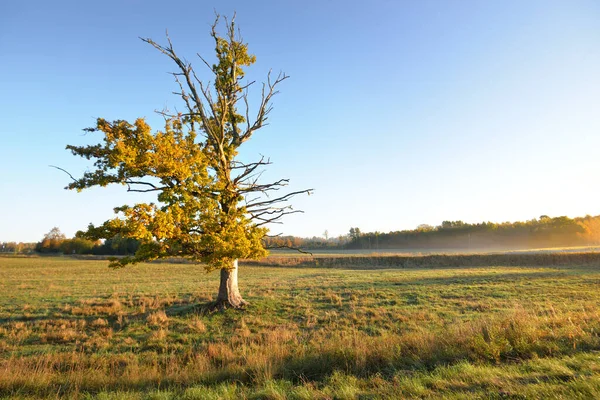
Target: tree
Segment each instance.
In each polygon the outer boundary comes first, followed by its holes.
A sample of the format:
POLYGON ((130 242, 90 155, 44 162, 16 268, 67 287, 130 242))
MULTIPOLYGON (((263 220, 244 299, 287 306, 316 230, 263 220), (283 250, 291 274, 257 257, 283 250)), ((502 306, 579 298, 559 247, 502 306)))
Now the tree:
POLYGON ((349 232, 349 236, 352 241, 358 241, 360 238, 362 234, 359 228, 350 228, 349 232))
POLYGON ((263 157, 247 164, 236 159, 240 145, 249 140, 255 132, 264 126, 272 109, 271 100, 278 93, 277 86, 289 77, 282 72, 274 78, 269 74, 263 86, 255 117, 251 121, 248 88, 255 82, 243 83, 244 69, 255 62, 255 56, 250 54, 235 25, 235 17, 230 21, 225 18, 226 33, 221 37, 217 30, 221 18, 217 15, 210 34, 215 43, 216 60, 213 65, 199 55, 200 59, 208 68, 212 84, 200 79, 191 64, 176 53, 167 34, 167 45, 161 45, 150 39, 141 39, 175 62, 177 69, 172 73, 179 88, 177 94, 183 102, 184 112, 160 112, 165 121, 164 130, 153 133, 143 118, 131 123, 121 120, 111 122, 98 118, 95 126, 85 131, 100 132, 104 135, 104 143, 87 146, 66 146, 75 155, 95 160, 95 168, 66 187, 77 190, 116 183, 125 185, 128 192, 157 192, 157 203, 143 203, 115 208, 117 217, 98 226, 90 225, 86 235, 91 239, 110 238, 117 234, 141 241, 135 255, 111 261, 113 267, 173 256, 186 257, 198 262, 204 262, 207 270, 219 269, 221 281, 217 299, 217 306, 239 308, 246 304, 238 290, 238 258, 263 258, 267 253, 262 242, 268 231, 266 225, 279 222, 284 215, 300 212, 292 209, 288 202, 293 196, 303 193, 310 194, 310 189, 277 194, 289 182, 288 178, 269 183, 260 183, 261 170, 271 162, 263 157))
POLYGON ((98 245, 98 243, 88 239, 77 237, 71 239, 67 239, 62 242, 60 246, 60 250, 65 254, 88 254, 92 253, 93 248, 98 245))
POLYGON ((421 224, 419 225, 418 225, 416 230, 420 232, 429 232, 434 230, 435 229, 432 225, 426 224, 421 224))
POLYGON ((66 236, 62 233, 58 227, 53 227, 44 237, 41 242, 37 243, 36 247, 36 251, 44 253, 57 253, 61 251, 61 244, 66 240, 66 236))

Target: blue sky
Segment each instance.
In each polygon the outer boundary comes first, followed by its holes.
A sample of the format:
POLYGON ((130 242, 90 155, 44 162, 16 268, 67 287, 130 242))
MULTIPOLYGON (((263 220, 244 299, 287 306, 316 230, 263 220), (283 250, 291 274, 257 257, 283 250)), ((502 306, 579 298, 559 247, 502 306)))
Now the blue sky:
POLYGON ((268 127, 259 132, 241 149, 244 157, 267 155, 274 162, 264 178, 290 177, 290 189, 315 188, 314 196, 297 198, 293 204, 305 214, 291 216, 272 232, 305 236, 346 234, 350 227, 387 232, 458 219, 469 222, 527 220, 543 214, 576 216, 600 214, 600 117, 600 3, 596 1, 508 0, 420 1, 272 1, 170 2, 124 0, 99 2, 57 1, 3 2, 0 6, 0 199, 0 241, 37 241, 55 225, 69 236, 90 222, 99 223, 112 217, 112 207, 143 200, 120 187, 74 192, 63 190, 69 177, 47 165, 58 165, 78 176, 90 165, 64 151, 66 144, 91 144, 101 140, 96 134, 84 135, 81 129, 92 125, 96 117, 131 120, 142 116, 159 129, 161 120, 152 111, 177 105, 169 60, 138 39, 139 35, 162 42, 167 28, 178 52, 193 61, 197 52, 210 57, 213 49, 208 33, 216 11, 230 16, 235 9, 242 34, 258 59, 247 78, 262 81, 270 68, 292 76, 281 86, 268 127))

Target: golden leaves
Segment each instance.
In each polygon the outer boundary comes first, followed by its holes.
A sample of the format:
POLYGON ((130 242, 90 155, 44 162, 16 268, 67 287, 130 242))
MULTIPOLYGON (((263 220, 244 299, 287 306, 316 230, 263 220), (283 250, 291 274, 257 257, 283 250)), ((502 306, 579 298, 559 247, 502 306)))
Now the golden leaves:
MULTIPOLYGON (((250 191, 265 193, 265 187, 251 183, 252 173, 262 162, 246 165, 235 160, 238 147, 263 125, 270 110, 269 100, 276 92, 273 87, 287 77, 283 75, 263 89, 257 121, 251 124, 237 109, 236 103, 243 101, 247 106, 245 90, 250 84, 243 84, 244 68, 257 61, 230 22, 227 26, 227 34, 221 38, 213 25, 212 36, 215 40, 217 62, 211 67, 214 74, 212 89, 209 84, 191 84, 196 76, 191 66, 176 55, 171 44, 163 47, 150 40, 144 40, 175 61, 182 73, 175 74, 187 112, 170 117, 165 122, 164 129, 154 132, 142 117, 131 123, 123 120, 109 121, 100 118, 96 122, 96 127, 88 130, 103 133, 103 141, 99 144, 81 147, 67 146, 73 154, 94 160, 95 169, 68 186, 73 190, 118 183, 127 186, 128 192, 156 192, 158 204, 144 203, 116 208, 117 218, 106 222, 101 227, 90 227, 90 235, 98 238, 118 234, 141 241, 141 245, 135 256, 113 261, 112 266, 121 266, 131 263, 163 257, 182 256, 207 263, 207 268, 230 268, 234 259, 261 257, 267 255, 261 241, 267 231, 250 220, 242 203, 245 195, 250 191), (232 169, 237 173, 245 168, 245 172, 232 178, 232 169), (197 131, 205 136, 203 140, 197 139, 197 131), (237 126, 247 122, 246 130, 237 126)), ((271 187, 283 186, 280 181, 271 187)), ((280 208, 277 215, 286 214, 280 208)))

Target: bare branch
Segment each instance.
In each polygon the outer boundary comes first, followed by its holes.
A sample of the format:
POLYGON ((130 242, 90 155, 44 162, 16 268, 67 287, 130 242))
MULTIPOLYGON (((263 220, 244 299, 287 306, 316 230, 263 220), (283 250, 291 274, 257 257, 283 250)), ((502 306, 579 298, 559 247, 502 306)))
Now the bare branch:
POLYGON ((268 205, 275 204, 279 202, 283 202, 288 200, 292 197, 301 194, 308 194, 310 195, 314 189, 305 189, 307 190, 303 190, 292 192, 278 198, 252 203, 246 204, 245 208, 249 208, 268 205))
POLYGON ((274 82, 271 79, 271 70, 267 77, 267 84, 263 84, 261 99, 261 103, 254 123, 250 123, 247 98, 245 94, 243 97, 246 107, 247 123, 247 127, 244 133, 239 137, 239 144, 240 144, 248 140, 255 131, 266 125, 266 122, 268 118, 268 114, 272 111, 272 107, 270 104, 272 97, 278 93, 275 87, 290 77, 284 73, 280 72, 274 82))
POLYGON ((189 109, 190 113, 199 116, 203 124, 203 128, 205 131, 209 140, 216 140, 216 135, 212 132, 208 117, 205 111, 203 103, 194 82, 194 77, 199 83, 199 79, 196 77, 191 64, 184 62, 178 57, 173 48, 170 38, 167 34, 168 47, 160 45, 149 38, 139 38, 144 42, 149 44, 159 51, 173 60, 180 70, 180 76, 183 76, 190 93, 191 98, 195 106, 189 109))
POLYGON ((203 63, 207 66, 210 71, 213 71, 212 67, 199 53, 195 54, 200 58, 203 63))
POLYGON ((74 182, 78 182, 78 180, 72 176, 73 175, 64 169, 57 166, 51 165, 48 166, 59 170, 62 171, 68 175, 74 182))
POLYGON ((257 167, 261 165, 268 165, 272 164, 269 158, 267 161, 263 161, 265 157, 261 155, 261 159, 259 161, 250 163, 245 163, 235 160, 232 161, 232 165, 231 168, 232 170, 245 168, 257 167))
POLYGON ((124 183, 127 187, 127 192, 135 192, 142 193, 159 191, 163 191, 169 187, 165 186, 159 187, 149 182, 139 181, 135 181, 128 179, 124 181, 124 183), (132 185, 139 185, 148 186, 151 188, 147 189, 136 189, 132 188, 132 185))
POLYGON ((139 181, 133 181, 128 179, 124 182, 127 184, 138 185, 144 185, 152 187, 154 189, 165 189, 168 187, 158 187, 155 185, 149 182, 139 181))
POLYGON ((153 189, 133 189, 128 185, 127 185, 128 187, 127 192, 133 192, 144 193, 151 192, 160 191, 163 190, 159 188, 153 189))
POLYGON ((283 187, 287 186, 289 179, 281 179, 273 183, 261 185, 254 183, 245 188, 240 189, 239 192, 241 193, 256 192, 260 192, 264 193, 268 191, 272 191, 279 190, 283 187))
POLYGON ((257 168, 261 166, 270 165, 271 163, 269 159, 265 162, 263 155, 260 160, 256 162, 248 164, 243 164, 231 166, 232 170, 244 168, 244 171, 239 174, 234 180, 234 184, 241 184, 250 179, 252 179, 252 177, 257 168))
POLYGON ((283 245, 279 245, 275 246, 265 246, 265 249, 269 250, 278 249, 288 249, 292 250, 297 251, 303 254, 307 254, 313 256, 313 253, 291 246, 283 245))

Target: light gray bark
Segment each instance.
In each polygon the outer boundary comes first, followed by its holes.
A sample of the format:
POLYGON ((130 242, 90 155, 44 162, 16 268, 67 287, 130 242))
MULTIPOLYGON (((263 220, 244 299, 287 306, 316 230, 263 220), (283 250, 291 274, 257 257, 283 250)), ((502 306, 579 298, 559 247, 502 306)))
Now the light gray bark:
POLYGON ((218 307, 233 308, 240 308, 247 304, 248 304, 242 297, 239 291, 238 284, 238 261, 237 259, 233 261, 233 267, 229 269, 225 268, 221 269, 219 293, 216 302, 218 307))

